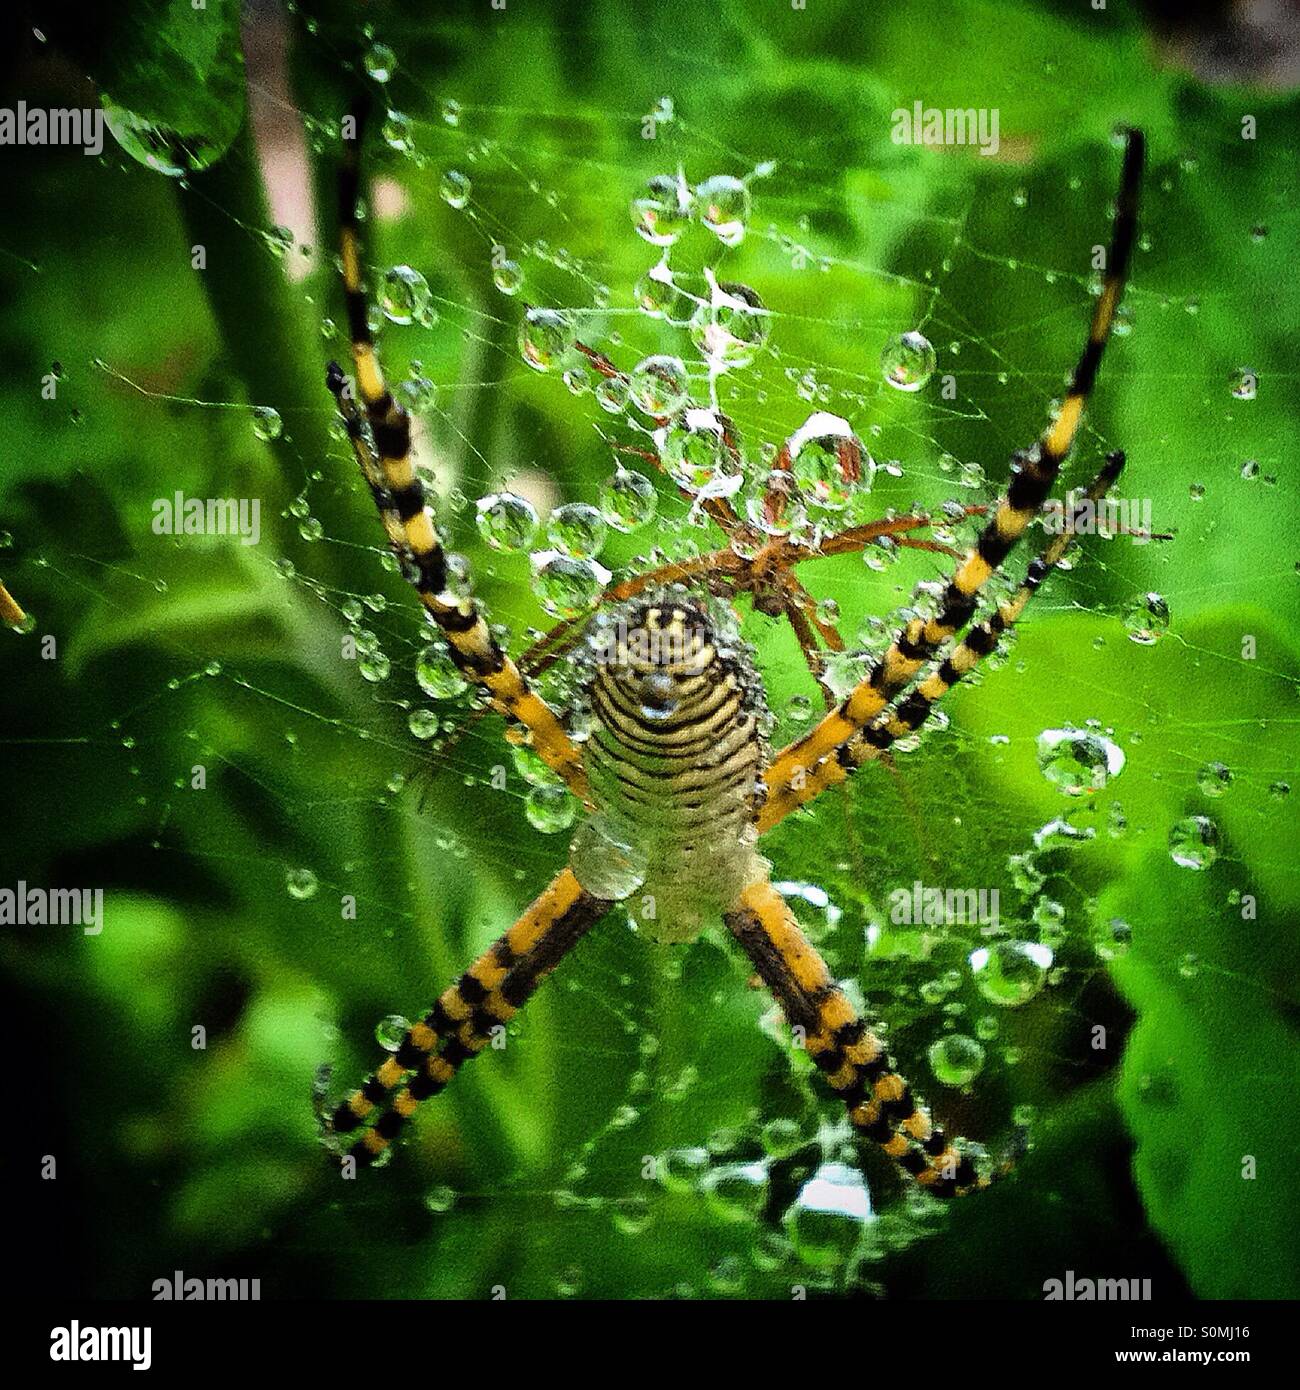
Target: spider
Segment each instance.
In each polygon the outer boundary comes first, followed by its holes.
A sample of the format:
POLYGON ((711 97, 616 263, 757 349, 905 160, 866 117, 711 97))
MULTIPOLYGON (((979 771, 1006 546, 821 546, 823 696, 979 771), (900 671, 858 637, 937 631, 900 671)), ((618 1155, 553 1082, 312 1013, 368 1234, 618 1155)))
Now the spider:
MULTIPOLYGON (((844 553, 885 535, 957 557, 934 615, 909 617, 869 673, 807 733, 771 757, 764 685, 724 598, 748 591, 761 611, 788 615, 816 672, 815 631, 833 648, 839 636, 816 617, 792 570, 810 551, 777 539, 668 565, 624 582, 584 625, 562 624, 533 649, 525 664, 539 670, 572 646, 590 733, 580 747, 497 642, 473 600, 450 581, 447 560, 410 455, 410 417, 387 388, 370 333, 358 228, 361 122, 358 116, 341 165, 341 265, 355 368, 355 389, 335 362, 326 377, 394 551, 458 666, 581 801, 587 814, 574 837, 568 863, 514 924, 451 985, 370 1076, 322 1120, 326 1141, 345 1165, 366 1166, 385 1154, 420 1104, 441 1092, 613 906, 639 893, 657 905, 642 929, 660 941, 687 942, 719 914, 862 1137, 873 1141, 927 1192, 944 1198, 985 1188, 1013 1164, 981 1172, 963 1144, 944 1133, 835 980, 771 880, 757 842, 791 814, 924 725, 939 700, 993 651, 1072 543, 1073 516, 1031 561, 1020 588, 973 622, 981 591, 1040 511, 1076 438, 1123 291, 1134 238, 1145 145, 1141 131, 1128 131, 1105 275, 1085 345, 1062 403, 1036 443, 1014 454, 1006 493, 989 512, 976 543, 965 554, 911 534, 930 522, 919 514, 855 528, 820 541, 813 554, 844 553)), ((1085 490, 1080 505, 1101 499, 1119 476, 1125 457, 1116 451, 1085 490)), ((733 540, 744 525, 723 499, 711 499, 709 511, 733 540)), ((617 371, 602 355, 578 345, 604 374, 617 371)), ((847 474, 856 464, 850 452, 839 459, 847 474)))

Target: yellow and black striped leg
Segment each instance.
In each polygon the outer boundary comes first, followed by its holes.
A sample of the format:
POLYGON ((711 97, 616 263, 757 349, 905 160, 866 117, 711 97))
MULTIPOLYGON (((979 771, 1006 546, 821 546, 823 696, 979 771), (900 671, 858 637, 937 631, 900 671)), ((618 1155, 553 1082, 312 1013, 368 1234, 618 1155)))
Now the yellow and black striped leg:
MULTIPOLYGON (((986 619, 973 627, 943 661, 891 710, 857 732, 802 777, 771 792, 759 812, 758 831, 764 835, 795 810, 809 803, 824 791, 845 781, 852 770, 881 756, 898 740, 916 732, 928 719, 935 705, 985 657, 995 650, 999 641, 1019 620, 1029 602, 1050 572, 1062 561, 1077 531, 1075 516, 1065 517, 1062 529, 1031 562, 1021 587, 986 619)), ((1108 455, 1105 465, 1081 495, 1080 505, 1099 502, 1118 478, 1126 460, 1122 450, 1108 455)))
POLYGON ((12 627, 21 627, 27 620, 27 615, 19 604, 11 595, 2 582, 0 582, 0 621, 12 627))
POLYGON ((1109 337, 1126 276, 1136 230, 1138 190, 1144 161, 1144 139, 1139 131, 1129 131, 1105 276, 1085 347, 1075 367, 1069 389, 1056 416, 1033 447, 1014 455, 1010 484, 982 533, 950 579, 935 617, 909 620, 866 678, 810 732, 779 753, 765 777, 769 790, 778 795, 800 784, 812 768, 882 712, 944 644, 969 623, 981 591, 1042 507, 1074 442, 1109 337))
POLYGON ((834 1092, 845 1104, 855 1131, 880 1145, 884 1152, 929 1191, 938 1196, 961 1195, 989 1185, 991 1179, 978 1173, 973 1162, 932 1123, 925 1106, 914 1097, 908 1083, 895 1071, 891 1059, 831 977, 825 962, 804 936, 782 896, 765 880, 747 888, 724 919, 834 1092))
POLYGON ((565 869, 506 933, 442 994, 428 1014, 408 1029, 396 1051, 340 1105, 326 1123, 327 1137, 360 1133, 346 1153, 361 1165, 370 1164, 387 1149, 420 1103, 442 1092, 463 1063, 489 1045, 494 1029, 507 1023, 557 964, 608 909, 609 903, 585 892, 570 870, 565 869))
POLYGON ((453 586, 442 544, 432 521, 425 491, 412 463, 410 416, 387 389, 370 332, 367 299, 363 286, 357 208, 360 189, 359 156, 362 122, 357 111, 355 138, 346 144, 340 179, 341 262, 358 393, 365 412, 369 438, 340 366, 330 363, 326 383, 336 397, 355 455, 374 496, 389 539, 431 619, 445 635, 451 657, 468 679, 486 689, 498 710, 530 731, 534 749, 582 801, 590 798, 580 754, 554 714, 501 649, 472 599, 453 586))

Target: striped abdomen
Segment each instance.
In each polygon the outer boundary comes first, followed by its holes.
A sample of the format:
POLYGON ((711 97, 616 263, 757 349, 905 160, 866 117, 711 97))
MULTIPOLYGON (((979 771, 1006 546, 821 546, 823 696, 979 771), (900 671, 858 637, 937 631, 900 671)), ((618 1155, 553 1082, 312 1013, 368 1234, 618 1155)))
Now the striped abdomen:
POLYGON ((598 819, 644 860, 645 878, 628 903, 632 917, 644 931, 661 941, 690 940, 708 920, 715 920, 759 873, 754 822, 765 753, 766 707, 748 655, 722 613, 711 613, 680 590, 670 590, 601 615, 587 637, 590 674, 585 691, 593 724, 584 755, 598 819))

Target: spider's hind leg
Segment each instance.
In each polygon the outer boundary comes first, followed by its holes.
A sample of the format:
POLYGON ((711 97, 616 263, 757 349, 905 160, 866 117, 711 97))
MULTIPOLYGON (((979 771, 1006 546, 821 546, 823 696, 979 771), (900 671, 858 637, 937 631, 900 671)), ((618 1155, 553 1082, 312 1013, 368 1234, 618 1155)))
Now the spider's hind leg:
POLYGON ((420 1103, 442 1092, 463 1063, 489 1046, 495 1033, 514 1016, 546 976, 604 914, 610 905, 584 891, 571 871, 566 868, 512 926, 441 996, 425 1017, 408 1028, 394 1052, 330 1114, 320 1099, 322 1083, 318 1072, 316 1107, 327 1147, 363 1167, 376 1161, 389 1147, 420 1103))
POLYGON ((936 1196, 958 1196, 987 1187, 1011 1169, 1015 1153, 1004 1158, 992 1173, 981 1173, 960 1141, 951 1140, 932 1122, 928 1109, 913 1094, 908 1082, 897 1072, 881 1041, 873 1034, 833 979, 821 956, 803 934, 783 897, 769 882, 762 881, 748 887, 725 917, 727 926, 739 942, 827 1082, 845 1104, 855 1132, 873 1141, 920 1185, 936 1196))

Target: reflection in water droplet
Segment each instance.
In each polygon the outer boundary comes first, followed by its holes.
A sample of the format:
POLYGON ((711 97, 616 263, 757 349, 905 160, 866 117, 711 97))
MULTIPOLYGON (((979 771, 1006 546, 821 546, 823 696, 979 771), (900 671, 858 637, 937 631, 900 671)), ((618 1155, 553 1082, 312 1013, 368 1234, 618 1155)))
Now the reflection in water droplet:
POLYGON ((1171 858, 1177 866, 1199 871, 1210 867, 1218 857, 1220 836, 1216 823, 1206 816, 1190 816, 1176 822, 1171 828, 1168 841, 1171 858))
POLYGON ((292 898, 304 900, 314 897, 319 887, 319 881, 313 870, 304 867, 287 870, 285 876, 287 890, 292 898))

